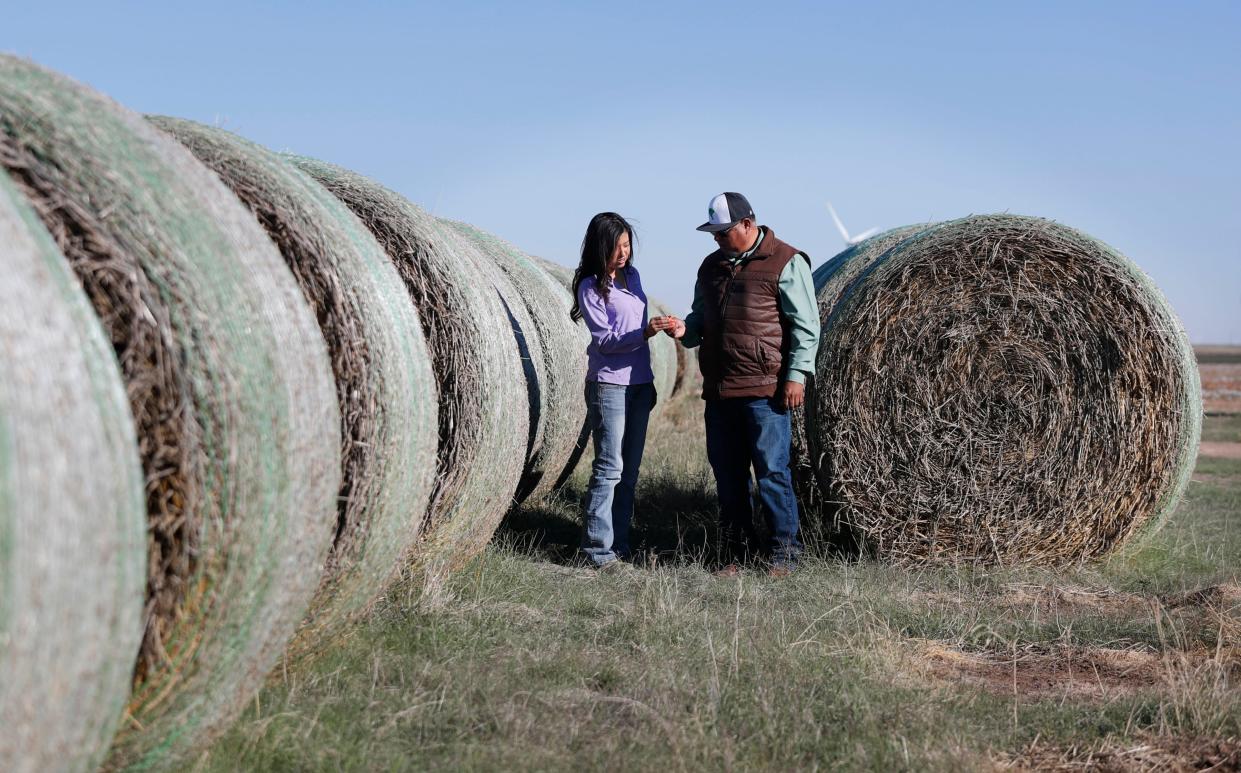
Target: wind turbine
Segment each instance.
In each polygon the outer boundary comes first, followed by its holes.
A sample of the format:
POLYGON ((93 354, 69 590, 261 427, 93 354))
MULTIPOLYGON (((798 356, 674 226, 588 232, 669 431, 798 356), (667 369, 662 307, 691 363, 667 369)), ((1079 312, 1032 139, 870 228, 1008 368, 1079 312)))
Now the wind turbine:
POLYGON ((829 211, 845 243, 850 246, 858 244, 877 232, 879 228, 871 228, 855 236, 851 237, 848 233, 830 201, 826 203, 829 211))

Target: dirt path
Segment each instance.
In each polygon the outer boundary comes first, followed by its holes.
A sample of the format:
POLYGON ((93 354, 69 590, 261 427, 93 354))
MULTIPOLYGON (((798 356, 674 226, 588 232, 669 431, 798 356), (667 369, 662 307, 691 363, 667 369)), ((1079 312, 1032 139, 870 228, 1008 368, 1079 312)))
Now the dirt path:
POLYGON ((1200 445, 1199 455, 1203 456, 1228 459, 1241 459, 1241 443, 1233 442, 1217 442, 1203 441, 1200 445))

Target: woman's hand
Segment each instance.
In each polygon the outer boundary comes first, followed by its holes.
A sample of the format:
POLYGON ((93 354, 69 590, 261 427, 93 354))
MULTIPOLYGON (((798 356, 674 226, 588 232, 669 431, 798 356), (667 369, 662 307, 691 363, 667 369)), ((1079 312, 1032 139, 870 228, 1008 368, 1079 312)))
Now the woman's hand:
POLYGON ((650 319, 644 331, 644 337, 648 339, 656 335, 661 331, 665 329, 665 317, 659 316, 650 319))

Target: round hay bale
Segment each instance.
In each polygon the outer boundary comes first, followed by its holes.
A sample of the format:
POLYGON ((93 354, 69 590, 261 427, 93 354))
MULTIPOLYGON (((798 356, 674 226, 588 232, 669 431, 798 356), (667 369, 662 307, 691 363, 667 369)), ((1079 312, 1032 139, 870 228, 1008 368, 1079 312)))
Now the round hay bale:
POLYGON ((141 642, 145 555, 145 518, 142 471, 122 378, 109 343, 69 265, 4 172, 0 171, 0 362, 0 538, 0 729, 0 771, 93 770, 103 759, 123 713, 129 693, 134 654, 141 642))
POLYGON ((178 140, 215 172, 252 212, 282 254, 316 316, 331 358, 341 419, 341 486, 337 496, 335 535, 326 568, 298 643, 304 647, 367 607, 392 582, 417 540, 434 481, 437 440, 436 386, 419 317, 394 266, 370 232, 336 197, 277 154, 224 130, 176 118, 147 117, 155 125, 178 140))
MULTIPOLYGON (((560 489, 573 474, 590 442, 590 429, 585 417, 585 402, 584 391, 579 391, 579 398, 582 408, 582 420, 579 427, 577 437, 563 467, 555 478, 552 489, 560 489)), ((552 261, 533 255, 531 259, 568 293, 570 308, 572 303, 572 292, 573 270, 552 261)), ((570 318, 568 308, 564 313, 566 319, 580 330, 581 349, 579 362, 576 373, 576 378, 579 390, 583 390, 587 365, 586 351, 590 341, 589 333, 583 321, 574 321, 570 318)))
POLYGON ((869 262, 857 272, 845 261, 835 271, 853 273, 852 283, 826 282, 819 299, 831 309, 820 346, 811 443, 824 493, 877 556, 897 560, 940 560, 994 563, 1059 563, 1099 558, 1159 525, 1172 510, 1191 473, 1201 426, 1201 406, 1192 350, 1175 315, 1149 279, 1127 259, 1087 235, 1047 220, 1007 215, 969 217, 892 238, 896 242, 875 256, 875 248, 859 249, 853 259, 869 262))
MULTIPOLYGON (((816 433, 814 404, 816 397, 816 378, 807 379, 805 407, 791 411, 790 469, 801 515, 803 529, 819 538, 832 541, 851 550, 857 546, 852 543, 853 535, 839 522, 839 510, 823 499, 817 470, 826 462, 812 454, 810 435, 816 433)), ((832 311, 846 290, 879 256, 904 239, 926 229, 928 224, 891 229, 851 246, 813 270, 813 277, 821 326, 825 330, 832 311)))
POLYGON ((279 253, 233 194, 186 150, 135 114, 81 85, 22 60, 0 56, 0 165, 8 170, 72 265, 111 340, 124 376, 146 482, 148 569, 144 641, 135 668, 132 698, 107 766, 171 766, 207 743, 236 716, 284 648, 316 587, 335 524, 334 496, 339 486, 339 420, 326 348, 312 316, 279 253))
POLYGON ((448 223, 498 267, 515 289, 517 298, 527 311, 534 327, 525 338, 537 373, 530 392, 533 424, 538 427, 516 497, 517 503, 529 498, 540 498, 550 492, 574 451, 585 420, 585 405, 582 396, 582 383, 589 337, 583 324, 574 323, 569 316, 572 300, 568 292, 529 257, 507 242, 464 223, 448 223))
POLYGON ((457 233, 397 194, 354 172, 312 159, 288 157, 343 202, 371 230, 396 267, 419 313, 439 387, 437 478, 413 569, 431 584, 467 561, 485 546, 510 506, 522 473, 529 437, 529 414, 524 371, 519 358, 509 311, 495 288, 495 277, 482 274, 457 233))

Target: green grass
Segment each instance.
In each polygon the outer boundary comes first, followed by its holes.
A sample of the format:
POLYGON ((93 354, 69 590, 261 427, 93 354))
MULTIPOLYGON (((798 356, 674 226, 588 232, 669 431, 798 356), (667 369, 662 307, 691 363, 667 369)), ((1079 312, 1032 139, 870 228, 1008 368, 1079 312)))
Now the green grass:
POLYGON ((279 669, 244 717, 198 764, 202 770, 643 769, 977 769, 1031 744, 1090 747, 1149 734, 1221 737, 1241 734, 1237 657, 1241 650, 1241 609, 1172 603, 1177 594, 1221 583, 1237 583, 1241 541, 1241 463, 1204 459, 1184 501, 1169 525, 1141 548, 1101 566, 1069 570, 896 569, 876 563, 812 556, 786 581, 749 573, 736 580, 717 580, 703 567, 714 545, 714 497, 701 446, 699 400, 673 400, 649 441, 634 531, 654 565, 628 574, 598 575, 573 563, 581 472, 567 494, 512 513, 490 549, 435 594, 406 585, 396 587, 370 617, 315 659, 279 669), (1163 654, 1157 680, 1142 688, 1087 695, 1013 692, 938 673, 922 654, 927 639, 966 655, 1002 659, 1011 655, 1099 647, 1163 654), (1057 589, 1106 603, 1047 605, 1029 600, 1057 589))
POLYGON ((1212 442, 1241 442, 1241 414, 1222 414, 1207 417, 1203 427, 1202 440, 1212 442))

